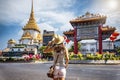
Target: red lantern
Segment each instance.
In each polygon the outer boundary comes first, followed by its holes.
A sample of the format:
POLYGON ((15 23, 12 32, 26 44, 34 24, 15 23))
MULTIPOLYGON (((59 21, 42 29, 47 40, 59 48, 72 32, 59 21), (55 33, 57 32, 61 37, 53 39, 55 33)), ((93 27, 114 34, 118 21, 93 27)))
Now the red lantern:
POLYGON ((116 36, 110 36, 110 40, 113 41, 116 39, 116 36))
POLYGON ((66 43, 68 44, 70 41, 66 36, 63 36, 66 43))
POLYGON ((68 39, 66 39, 67 44, 71 41, 68 39))
POLYGON ((113 34, 112 32, 112 36, 118 36, 120 34, 118 32, 114 32, 113 34))

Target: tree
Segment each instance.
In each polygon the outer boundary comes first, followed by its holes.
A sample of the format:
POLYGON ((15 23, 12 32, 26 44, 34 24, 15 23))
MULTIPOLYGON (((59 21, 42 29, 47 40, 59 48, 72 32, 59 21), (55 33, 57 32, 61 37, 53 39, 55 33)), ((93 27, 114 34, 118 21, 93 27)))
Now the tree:
MULTIPOLYGON (((69 49, 69 52, 73 52, 74 50, 74 42, 69 49)), ((79 41, 78 44, 78 50, 81 50, 81 45, 79 41)))
POLYGON ((46 47, 47 46, 43 46, 38 49, 42 54, 43 52, 46 47))
POLYGON ((117 55, 120 55, 120 47, 115 47, 115 48, 117 55))

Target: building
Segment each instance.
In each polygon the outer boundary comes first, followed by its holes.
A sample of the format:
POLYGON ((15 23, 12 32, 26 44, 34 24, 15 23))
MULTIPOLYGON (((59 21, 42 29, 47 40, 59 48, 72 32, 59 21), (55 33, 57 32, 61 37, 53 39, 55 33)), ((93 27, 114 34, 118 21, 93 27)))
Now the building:
POLYGON ((15 46, 16 42, 14 39, 10 39, 9 41, 8 39, 8 43, 7 48, 10 48, 15 46))
POLYGON ((80 41, 81 45, 81 53, 84 54, 90 53, 95 54, 97 50, 97 46, 96 48, 97 44, 97 41, 95 40, 82 40, 80 41))
POLYGON ((54 31, 50 31, 44 30, 43 35, 43 46, 47 46, 48 42, 52 40, 54 33, 55 35, 54 31))
POLYGON ((120 47, 120 39, 117 39, 114 43, 115 47, 120 47))
POLYGON ((38 49, 42 44, 42 37, 40 29, 35 20, 34 13, 33 4, 33 0, 32 0, 32 4, 30 16, 29 20, 25 26, 24 26, 22 30, 23 30, 23 34, 20 39, 19 42, 20 43, 15 43, 17 42, 13 39, 8 40, 8 44, 7 48, 3 50, 3 55, 6 56, 22 56, 24 54, 35 54, 39 53, 38 50, 38 49))
MULTIPOLYGON (((95 49, 94 49, 96 53, 97 51, 97 47, 98 45, 99 50, 98 48, 100 54, 102 53, 103 49, 103 42, 102 44, 103 40, 106 40, 104 39, 109 38, 111 35, 116 29, 115 27, 103 26, 104 23, 105 25, 106 19, 107 17, 103 15, 98 14, 94 14, 87 12, 86 11, 85 15, 83 15, 74 19, 73 18, 70 22, 74 29, 73 30, 65 31, 63 34, 67 36, 70 40, 74 41, 74 53, 77 54, 78 52, 78 50, 77 43, 82 40, 86 40, 88 41, 88 44, 86 44, 86 46, 89 45, 87 46, 91 45, 89 43, 92 43, 90 42, 89 41, 93 39, 97 41, 95 42, 98 42, 98 44, 95 49)), ((88 47, 84 50, 91 50, 90 47, 88 47)))
MULTIPOLYGON (((103 40, 102 43, 103 47, 102 45, 103 49, 103 52, 108 52, 106 51, 113 52, 114 52, 114 43, 112 41, 108 40, 103 40)), ((97 51, 99 49, 98 45, 97 47, 97 51)))

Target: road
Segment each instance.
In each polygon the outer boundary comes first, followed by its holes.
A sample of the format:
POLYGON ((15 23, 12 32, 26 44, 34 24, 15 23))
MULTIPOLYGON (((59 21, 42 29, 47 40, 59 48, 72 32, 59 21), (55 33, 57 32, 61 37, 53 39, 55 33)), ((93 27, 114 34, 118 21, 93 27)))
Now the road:
MULTIPOLYGON (((46 74, 50 65, 52 64, 50 63, 0 63, 0 80, 52 80, 48 78, 47 78, 46 74)), ((70 64, 67 70, 67 76, 66 80, 120 80, 120 65, 93 65, 77 64, 70 64)))

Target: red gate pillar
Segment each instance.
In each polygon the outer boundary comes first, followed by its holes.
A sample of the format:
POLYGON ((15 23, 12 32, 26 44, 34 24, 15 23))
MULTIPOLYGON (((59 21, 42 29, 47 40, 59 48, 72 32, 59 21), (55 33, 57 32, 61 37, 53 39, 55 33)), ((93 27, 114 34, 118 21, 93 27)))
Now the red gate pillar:
POLYGON ((74 27, 74 53, 77 54, 78 52, 78 48, 77 35, 77 29, 78 28, 74 27))
POLYGON ((99 35, 99 40, 98 38, 99 42, 99 54, 102 54, 102 50, 103 52, 102 47, 102 28, 101 30, 102 26, 103 25, 99 25, 98 29, 99 35))

